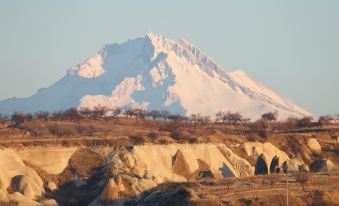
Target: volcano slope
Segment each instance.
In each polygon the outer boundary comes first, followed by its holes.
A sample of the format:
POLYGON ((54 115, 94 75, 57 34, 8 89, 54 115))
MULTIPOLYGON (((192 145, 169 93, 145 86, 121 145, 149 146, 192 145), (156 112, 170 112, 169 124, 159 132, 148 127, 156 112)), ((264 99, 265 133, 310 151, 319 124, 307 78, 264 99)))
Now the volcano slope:
POLYGON ((0 195, 1 205, 138 205, 286 205, 287 183, 288 179, 289 205, 334 205, 338 203, 338 145, 332 136, 336 133, 335 124, 330 131, 327 126, 321 129, 311 128, 296 132, 271 132, 264 138, 253 135, 250 130, 230 125, 214 123, 199 124, 125 119, 100 119, 98 120, 63 121, 48 120, 43 122, 32 120, 15 127, 9 122, 2 123, 0 138, 0 195), (60 125, 68 131, 75 130, 70 134, 64 132, 63 135, 54 136, 43 130, 50 125, 60 125), (92 134, 78 133, 79 127, 83 128, 94 127, 92 134))

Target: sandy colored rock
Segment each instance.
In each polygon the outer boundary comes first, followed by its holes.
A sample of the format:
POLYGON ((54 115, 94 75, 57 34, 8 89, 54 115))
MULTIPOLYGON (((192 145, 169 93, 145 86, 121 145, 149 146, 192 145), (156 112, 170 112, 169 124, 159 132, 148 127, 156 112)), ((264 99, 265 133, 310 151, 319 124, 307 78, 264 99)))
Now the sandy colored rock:
POLYGON ((254 175, 254 169, 248 161, 240 157, 235 154, 228 148, 224 145, 218 145, 218 148, 223 155, 224 155, 227 160, 229 160, 232 165, 236 171, 238 175, 238 176, 243 177, 250 176, 254 175))
POLYGON ((328 160, 320 160, 313 162, 310 166, 310 170, 313 172, 326 172, 336 170, 338 168, 332 161, 328 160))
POLYGON ((18 192, 14 192, 13 194, 9 194, 8 197, 10 201, 16 202, 16 203, 21 201, 25 199, 27 199, 23 196, 24 195, 18 192))
POLYGON ((191 173, 189 166, 184 156, 182 151, 179 149, 175 155, 174 154, 172 168, 173 168, 173 172, 188 179, 191 173))
POLYGON ((45 187, 51 191, 55 191, 57 189, 57 185, 52 181, 48 181, 46 185, 47 186, 45 187))
POLYGON ((25 199, 21 201, 16 205, 19 206, 44 206, 44 205, 38 202, 32 200, 26 199, 25 199))
POLYGON ((125 191, 125 189, 121 175, 120 177, 119 175, 116 182, 117 182, 118 191, 121 192, 125 191))
POLYGON ((192 181, 196 181, 205 178, 214 178, 215 176, 211 170, 209 164, 204 161, 200 159, 197 160, 199 166, 197 170, 196 170, 189 176, 189 180, 192 181))
POLYGON ((9 198, 7 192, 1 189, 0 190, 0 202, 8 202, 9 200, 9 198))
POLYGON ((11 183, 11 188, 12 188, 16 191, 22 193, 25 197, 29 199, 33 199, 37 198, 37 193, 38 195, 41 189, 34 186, 34 180, 31 180, 29 176, 23 175, 18 175, 14 177, 13 176, 11 183))
POLYGON ((267 172, 265 173, 270 173, 270 167, 272 162, 276 160, 276 166, 281 168, 283 165, 283 163, 290 159, 287 154, 268 142, 263 143, 257 142, 247 142, 241 145, 242 149, 244 149, 247 155, 255 158, 258 160, 264 160, 267 168, 267 172))
POLYGON ((307 146, 314 152, 321 152, 322 148, 321 150, 321 145, 319 143, 316 138, 311 138, 307 140, 307 146))
POLYGON ((51 174, 58 174, 62 172, 66 167, 70 158, 73 154, 78 148, 76 147, 27 147, 17 152, 17 153, 23 160, 27 161, 51 174))
POLYGON ((69 165, 70 165, 72 169, 74 169, 81 179, 87 179, 91 176, 93 171, 98 168, 106 164, 106 158, 102 157, 99 153, 97 153, 90 149, 86 148, 81 148, 83 149, 78 149, 71 157, 69 161, 69 165))
POLYGON ((30 199, 36 198, 42 195, 43 191, 43 183, 41 179, 35 171, 31 168, 25 165, 22 160, 13 149, 0 149, 0 179, 3 184, 3 188, 8 188, 12 182, 12 178, 16 176, 22 176, 22 182, 18 186, 22 185, 20 190, 25 194, 26 197, 32 198, 30 199))
POLYGON ((170 144, 168 145, 144 145, 132 146, 127 148, 123 148, 113 152, 108 158, 108 162, 110 162, 110 175, 114 177, 122 176, 130 178, 129 183, 131 186, 124 184, 125 190, 128 188, 126 192, 132 192, 137 194, 143 191, 151 188, 161 183, 170 181, 179 182, 187 181, 187 179, 193 171, 197 171, 197 179, 200 179, 204 177, 218 177, 239 176, 239 172, 235 169, 225 156, 219 149, 217 144, 170 144), (203 170, 202 169, 205 162, 209 169, 203 170))
POLYGON ((110 178, 107 183, 107 184, 101 194, 99 199, 101 203, 102 202, 108 202, 113 201, 117 199, 118 199, 119 195, 118 193, 119 191, 118 187, 113 178, 110 178))
POLYGON ((58 203, 55 201, 57 200, 51 199, 47 200, 43 200, 41 203, 45 206, 58 206, 58 203))

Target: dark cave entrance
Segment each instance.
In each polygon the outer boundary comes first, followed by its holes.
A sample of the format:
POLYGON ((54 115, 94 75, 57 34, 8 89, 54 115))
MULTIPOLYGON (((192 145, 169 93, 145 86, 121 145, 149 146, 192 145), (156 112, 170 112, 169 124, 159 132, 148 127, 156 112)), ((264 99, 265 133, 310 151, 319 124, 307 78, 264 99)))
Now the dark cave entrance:
POLYGON ((255 173, 253 174, 257 175, 261 175, 268 174, 268 167, 264 156, 261 154, 258 158, 256 162, 255 169, 255 173))
POLYGON ((270 173, 272 174, 276 173, 280 173, 279 159, 276 155, 272 160, 270 166, 270 173))

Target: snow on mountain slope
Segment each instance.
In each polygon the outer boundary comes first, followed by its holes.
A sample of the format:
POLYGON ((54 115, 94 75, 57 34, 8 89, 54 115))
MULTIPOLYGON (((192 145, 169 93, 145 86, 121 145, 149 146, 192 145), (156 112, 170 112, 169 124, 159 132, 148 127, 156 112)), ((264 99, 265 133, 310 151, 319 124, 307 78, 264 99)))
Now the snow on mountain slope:
POLYGON ((105 71, 102 67, 103 59, 102 61, 102 56, 99 54, 95 55, 95 56, 88 59, 82 63, 75 67, 70 68, 68 72, 72 75, 78 75, 85 78, 94 78, 102 75, 105 71))
POLYGON ((147 33, 146 36, 120 44, 107 44, 95 55, 75 67, 70 68, 66 76, 51 86, 40 90, 34 95, 28 98, 20 99, 11 99, 0 101, 0 112, 9 113, 20 110, 20 111, 35 112, 41 110, 53 111, 73 107, 87 107, 91 108, 97 105, 112 107, 118 106, 122 107, 139 106, 149 109, 166 109, 173 113, 188 115, 195 113, 201 113, 207 115, 213 115, 220 110, 241 112, 245 116, 252 118, 258 118, 262 113, 277 110, 281 119, 291 116, 301 116, 310 115, 306 111, 261 84, 254 81, 242 71, 227 73, 211 59, 192 44, 185 40, 176 42, 165 37, 147 33))
POLYGON ((241 70, 240 70, 232 72, 228 73, 228 74, 234 82, 237 82, 238 86, 242 92, 254 99, 259 99, 263 101, 273 105, 279 108, 300 114, 300 115, 304 115, 306 114, 310 115, 307 111, 291 102, 291 101, 284 97, 280 96, 276 93, 270 89, 260 83, 253 80, 243 71, 241 70))

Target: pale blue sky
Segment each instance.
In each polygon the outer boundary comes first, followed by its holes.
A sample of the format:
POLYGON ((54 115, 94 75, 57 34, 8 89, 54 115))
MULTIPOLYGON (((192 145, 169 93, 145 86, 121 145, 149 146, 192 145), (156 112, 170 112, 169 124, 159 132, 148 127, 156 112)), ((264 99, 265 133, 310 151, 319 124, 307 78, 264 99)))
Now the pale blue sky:
POLYGON ((49 0, 20 1, 16 0, 0 0, 0 99, 11 97, 26 97, 36 92, 39 88, 48 86, 65 75, 67 69, 97 52, 104 43, 122 42, 144 35, 148 31, 166 36, 175 40, 185 38, 205 52, 227 71, 242 69, 255 79, 267 85, 281 94, 289 98, 315 115, 339 112, 339 1, 335 0, 246 0, 236 0, 232 1, 222 0, 169 0, 165 1, 153 0, 138 1, 134 0, 113 1, 65 0, 54 1, 49 0))

